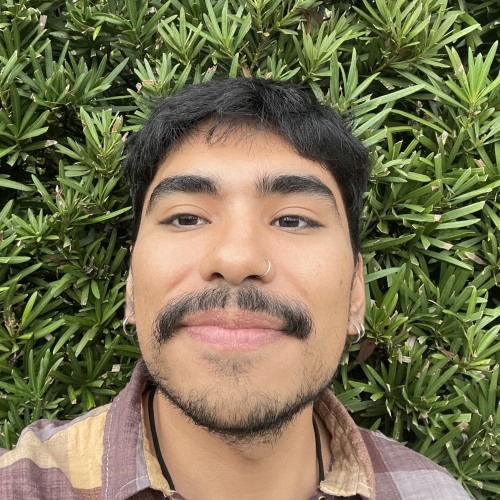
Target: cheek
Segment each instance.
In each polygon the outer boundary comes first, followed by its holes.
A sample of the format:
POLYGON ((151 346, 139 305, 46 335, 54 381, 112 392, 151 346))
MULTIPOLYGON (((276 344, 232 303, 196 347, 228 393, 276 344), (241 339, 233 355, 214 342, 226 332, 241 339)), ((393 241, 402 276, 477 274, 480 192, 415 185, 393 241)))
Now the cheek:
POLYGON ((157 232, 150 231, 145 226, 144 231, 140 233, 133 250, 131 266, 133 278, 133 291, 136 323, 138 331, 146 335, 150 332, 160 310, 164 307, 166 303, 182 294, 193 290, 200 283, 194 283, 195 271, 199 265, 202 252, 201 245, 185 244, 181 245, 175 240, 157 232))
POLYGON ((156 289, 161 290, 167 290, 172 289, 172 285, 177 283, 188 271, 192 269, 196 258, 195 250, 192 245, 180 248, 164 237, 152 237, 139 242, 134 249, 132 264, 135 282, 140 282, 140 286, 150 290, 156 289))
POLYGON ((348 311, 354 270, 354 264, 351 251, 349 246, 332 241, 327 245, 323 245, 318 249, 306 249, 288 257, 283 265, 287 280, 293 280, 299 294, 315 311, 319 316, 332 314, 342 310, 348 311))
POLYGON ((150 324, 160 308, 165 301, 165 296, 168 290, 172 288, 171 280, 175 277, 171 274, 173 269, 178 270, 177 266, 172 266, 172 260, 160 245, 155 244, 147 245, 143 241, 134 247, 131 266, 133 277, 133 288, 136 318, 138 324, 138 328, 146 326, 145 322, 150 324))
POLYGON ((354 267, 350 252, 345 259, 345 254, 335 260, 332 255, 324 256, 323 262, 316 262, 311 269, 311 278, 304 285, 304 293, 308 293, 308 301, 311 305, 311 310, 318 340, 318 344, 322 346, 327 352, 332 353, 332 349, 336 352, 343 349, 348 329, 349 316, 351 304, 351 292, 354 267))

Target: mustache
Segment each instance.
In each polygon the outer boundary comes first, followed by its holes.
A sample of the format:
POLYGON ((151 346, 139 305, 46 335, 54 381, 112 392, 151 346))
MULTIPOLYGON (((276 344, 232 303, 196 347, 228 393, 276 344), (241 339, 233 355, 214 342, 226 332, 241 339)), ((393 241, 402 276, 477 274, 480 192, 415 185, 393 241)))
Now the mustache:
POLYGON ((311 315, 306 307, 300 302, 282 298, 264 291, 252 284, 246 284, 236 291, 225 284, 216 287, 185 294, 167 303, 159 313, 154 324, 154 337, 160 346, 175 336, 177 329, 186 317, 193 314, 214 309, 223 309, 230 305, 236 305, 239 309, 244 311, 265 313, 280 321, 284 325, 282 334, 301 340, 305 340, 312 334, 313 324, 311 315))

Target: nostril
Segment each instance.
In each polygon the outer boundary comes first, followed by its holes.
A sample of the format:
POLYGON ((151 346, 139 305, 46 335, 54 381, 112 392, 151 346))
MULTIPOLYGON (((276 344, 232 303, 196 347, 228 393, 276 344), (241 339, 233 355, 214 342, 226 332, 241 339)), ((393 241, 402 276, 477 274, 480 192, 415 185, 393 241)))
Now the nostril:
POLYGON ((215 273, 212 273, 211 278, 214 279, 224 279, 224 277, 221 273, 217 272, 213 272, 215 273))

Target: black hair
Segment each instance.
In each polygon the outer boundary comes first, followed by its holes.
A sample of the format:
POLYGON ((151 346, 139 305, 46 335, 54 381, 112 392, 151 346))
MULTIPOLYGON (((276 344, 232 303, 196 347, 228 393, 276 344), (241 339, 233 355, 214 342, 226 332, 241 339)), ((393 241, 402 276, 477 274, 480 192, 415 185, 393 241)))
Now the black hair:
POLYGON ((363 205, 363 194, 366 189, 369 173, 367 150, 350 132, 344 122, 334 110, 318 101, 309 90, 289 83, 258 79, 235 78, 215 80, 185 87, 176 94, 160 101, 139 131, 133 134, 126 144, 126 158, 123 165, 125 176, 130 185, 134 222, 133 241, 137 238, 145 195, 158 169, 172 148, 204 122, 213 123, 206 140, 210 142, 216 130, 225 128, 224 134, 246 126, 273 131, 280 136, 294 148, 299 155, 322 165, 330 172, 339 187, 347 213, 352 248, 355 258, 360 249, 360 222, 363 205))

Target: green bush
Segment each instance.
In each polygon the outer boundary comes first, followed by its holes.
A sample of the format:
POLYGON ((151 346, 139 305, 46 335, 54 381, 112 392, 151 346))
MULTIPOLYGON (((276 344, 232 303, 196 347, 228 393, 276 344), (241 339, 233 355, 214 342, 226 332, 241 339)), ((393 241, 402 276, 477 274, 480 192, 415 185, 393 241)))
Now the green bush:
POLYGON ((3 319, 0 329, 0 390, 1 446, 12 447, 23 427, 37 418, 71 418, 108 401, 124 386, 139 355, 137 345, 120 331, 131 222, 128 193, 119 169, 127 134, 140 126, 157 98, 171 94, 187 83, 204 81, 220 75, 273 78, 307 84, 318 97, 349 117, 354 132, 370 148, 373 170, 366 201, 363 235, 368 303, 366 317, 367 339, 347 351, 333 387, 359 424, 385 432, 447 467, 477 499, 500 495, 499 287, 500 199, 500 56, 498 50, 500 7, 497 1, 397 0, 361 0, 329 2, 310 0, 220 0, 216 1, 158 0, 0 0, 0 297, 3 319))

